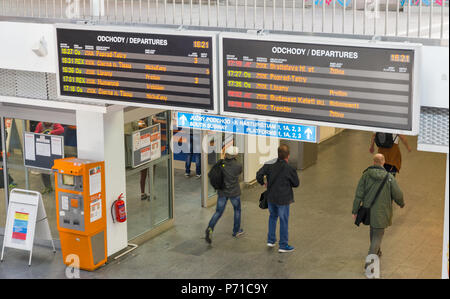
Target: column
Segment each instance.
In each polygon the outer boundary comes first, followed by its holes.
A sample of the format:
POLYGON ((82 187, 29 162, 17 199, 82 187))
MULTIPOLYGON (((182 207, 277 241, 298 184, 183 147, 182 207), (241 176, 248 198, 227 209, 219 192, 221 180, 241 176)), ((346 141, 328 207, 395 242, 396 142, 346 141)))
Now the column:
POLYGON ((113 223, 110 210, 112 204, 118 197, 121 193, 125 194, 123 199, 126 203, 126 184, 125 161, 124 130, 124 116, 123 109, 117 109, 105 113, 78 111, 76 113, 77 135, 77 143, 78 157, 81 159, 91 159, 101 161, 105 161, 105 182, 107 229, 107 255, 110 256, 127 247, 128 236, 127 235, 127 222, 121 223, 113 223))

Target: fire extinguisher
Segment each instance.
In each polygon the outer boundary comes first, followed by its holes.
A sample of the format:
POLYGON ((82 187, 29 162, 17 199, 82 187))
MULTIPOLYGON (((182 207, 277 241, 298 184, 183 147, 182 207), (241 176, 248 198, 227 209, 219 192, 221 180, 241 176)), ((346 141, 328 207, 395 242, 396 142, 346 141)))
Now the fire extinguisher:
POLYGON ((114 201, 111 207, 111 214, 113 219, 113 223, 115 223, 115 221, 120 222, 125 222, 127 218, 126 212, 125 203, 122 199, 123 197, 123 193, 121 193, 118 198, 118 199, 114 201))

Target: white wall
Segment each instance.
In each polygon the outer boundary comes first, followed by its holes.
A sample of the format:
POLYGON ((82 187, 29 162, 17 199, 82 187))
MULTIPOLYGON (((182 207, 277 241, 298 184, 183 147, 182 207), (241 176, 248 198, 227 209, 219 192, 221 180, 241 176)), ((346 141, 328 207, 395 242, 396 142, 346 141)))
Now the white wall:
POLYGON ((244 183, 250 183, 256 179, 256 173, 263 164, 268 161, 272 159, 277 158, 278 153, 277 151, 279 144, 279 139, 274 138, 260 137, 255 136, 251 135, 246 135, 244 141, 245 152, 244 159, 244 183))
POLYGON ((421 106, 425 106, 443 108, 449 108, 449 47, 440 47, 424 46, 422 49, 422 62, 420 68, 421 82, 420 89, 420 96, 421 106))
MULTIPOLYGON (((105 179, 107 234, 107 255, 110 256, 127 247, 128 236, 127 235, 127 222, 123 223, 113 223, 110 212, 110 208, 114 200, 122 193, 126 196, 125 154, 124 137, 124 118, 123 109, 103 114, 95 112, 77 111, 77 137, 78 157, 82 159, 91 159, 101 161, 105 161, 105 179)), ((126 197, 123 199, 126 203, 126 197)))
POLYGON ((16 22, 0 22, 0 68, 28 71, 55 73, 57 68, 56 65, 56 44, 54 34, 54 26, 50 24, 22 23, 16 22), (43 36, 47 44, 48 54, 44 57, 37 56, 32 50, 33 46, 39 42, 43 36))

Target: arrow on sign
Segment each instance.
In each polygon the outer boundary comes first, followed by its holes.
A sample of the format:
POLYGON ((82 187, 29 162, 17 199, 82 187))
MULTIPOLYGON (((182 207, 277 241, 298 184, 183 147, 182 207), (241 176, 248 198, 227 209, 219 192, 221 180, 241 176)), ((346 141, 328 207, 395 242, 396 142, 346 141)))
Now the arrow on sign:
POLYGON ((314 133, 312 131, 309 127, 305 132, 306 136, 307 134, 307 139, 311 139, 311 135, 314 133))
POLYGON ((185 125, 187 121, 187 119, 185 115, 184 114, 180 117, 179 118, 180 124, 181 126, 185 126, 185 125))

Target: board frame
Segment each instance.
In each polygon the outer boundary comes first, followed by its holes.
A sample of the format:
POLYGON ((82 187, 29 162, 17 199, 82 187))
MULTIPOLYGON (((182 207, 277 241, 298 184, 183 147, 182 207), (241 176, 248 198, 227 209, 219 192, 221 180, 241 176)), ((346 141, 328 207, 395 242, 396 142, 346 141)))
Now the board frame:
POLYGON ((132 27, 108 25, 92 25, 64 24, 58 23, 54 25, 54 38, 57 48, 57 52, 55 56, 57 69, 55 70, 56 76, 57 97, 60 99, 64 99, 83 103, 119 105, 146 108, 155 108, 167 110, 175 110, 200 112, 218 114, 219 110, 218 103, 218 89, 217 84, 218 80, 217 73, 218 68, 217 61, 218 32, 214 31, 205 31, 181 30, 146 27, 132 27), (212 63, 211 70, 212 77, 211 88, 213 88, 213 97, 212 99, 213 109, 203 109, 166 105, 135 103, 127 101, 101 99, 97 99, 86 97, 78 97, 61 95, 60 88, 60 80, 59 75, 60 65, 58 48, 57 29, 68 29, 94 31, 107 31, 131 33, 157 34, 189 36, 210 37, 212 42, 211 49, 212 57, 210 58, 212 63))
POLYGON ((419 87, 420 78, 421 44, 392 42, 385 42, 373 40, 363 40, 339 38, 310 37, 275 34, 243 33, 226 32, 219 34, 219 85, 220 115, 240 117, 248 117, 273 121, 299 123, 307 125, 326 126, 340 128, 375 132, 376 131, 408 135, 418 135, 419 131, 420 113, 420 85, 419 87), (224 66, 223 39, 226 38, 248 40, 311 44, 344 46, 404 50, 412 50, 415 52, 414 56, 412 78, 411 130, 405 130, 371 126, 367 126, 321 121, 291 118, 286 118, 268 115, 249 114, 234 112, 224 111, 224 106, 225 102, 224 95, 224 79, 223 74, 224 66))

